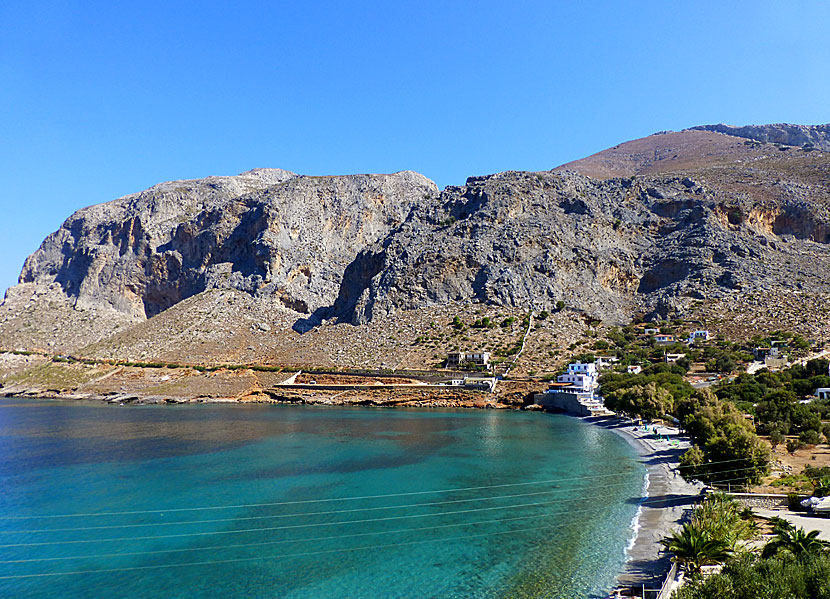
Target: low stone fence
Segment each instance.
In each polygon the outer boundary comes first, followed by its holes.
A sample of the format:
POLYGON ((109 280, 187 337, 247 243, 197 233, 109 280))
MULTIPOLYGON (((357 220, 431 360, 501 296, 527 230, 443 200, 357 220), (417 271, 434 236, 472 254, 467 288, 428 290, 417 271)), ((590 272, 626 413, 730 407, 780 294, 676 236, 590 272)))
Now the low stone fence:
POLYGON ((760 508, 773 510, 778 509, 788 509, 788 500, 787 495, 781 494, 765 494, 743 493, 726 493, 731 497, 737 500, 746 506, 752 508, 760 508))

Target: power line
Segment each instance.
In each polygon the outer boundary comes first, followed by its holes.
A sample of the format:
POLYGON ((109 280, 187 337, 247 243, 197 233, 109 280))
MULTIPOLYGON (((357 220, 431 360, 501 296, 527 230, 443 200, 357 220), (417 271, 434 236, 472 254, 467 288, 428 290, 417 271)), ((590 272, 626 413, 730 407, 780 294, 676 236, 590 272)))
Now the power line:
MULTIPOLYGON (((148 510, 142 510, 64 514, 13 516, 0 516, 0 520, 16 520, 68 518, 75 517, 90 517, 188 512, 193 511, 249 508, 254 507, 264 507, 361 500, 460 492, 533 485, 549 484, 579 480, 583 480, 621 476, 633 471, 624 469, 624 471, 606 474, 553 479, 525 482, 457 488, 359 496, 261 503, 177 508, 163 508, 148 510)), ((739 458, 737 459, 709 462, 700 466, 677 466, 678 469, 684 468, 708 466, 739 461, 750 461, 752 458, 739 458)))
MULTIPOLYGON (((275 555, 170 564, 156 564, 152 565, 101 569, 0 576, 0 580, 119 572, 230 563, 235 563, 309 556, 355 551, 379 549, 439 542, 446 542, 499 535, 551 529, 566 524, 557 523, 538 527, 533 527, 454 537, 413 541, 376 545, 275 555)), ((534 515, 495 520, 452 524, 387 531, 295 540, 285 540, 239 545, 139 552, 108 554, 60 558, 45 558, 4 562, 0 563, 18 563, 22 561, 47 561, 75 559, 85 559, 191 551, 281 544, 287 542, 306 542, 385 534, 395 534, 401 532, 407 532, 513 521, 538 517, 534 515)), ((554 515, 597 510, 595 508, 565 510, 548 514, 554 515)), ((667 503, 667 499, 641 501, 640 506, 653 503, 667 503)), ((716 483, 729 482, 727 478, 716 483)))
MULTIPOLYGON (((451 511, 428 514, 418 514, 354 520, 344 520, 333 522, 302 524, 272 527, 265 527, 226 531, 214 531, 128 537, 118 537, 98 539, 81 539, 61 541, 48 541, 29 543, 23 543, 1 544, 0 548, 26 547, 114 542, 209 536, 240 534, 255 532, 266 532, 346 525, 359 524, 444 516, 479 512, 542 506, 564 502, 579 501, 584 498, 559 499, 548 501, 451 511)), ((728 480, 742 480, 740 478, 728 480)), ((726 473, 730 471, 722 471, 726 473)))
MULTIPOLYGON (((472 526, 522 520, 539 517, 538 513, 531 515, 499 519, 483 520, 464 523, 455 523, 422 527, 413 527, 388 531, 382 531, 297 539, 286 539, 275 541, 265 541, 261 542, 186 548, 102 554, 9 560, 1 560, 0 564, 23 563, 51 561, 61 561, 126 556, 159 554, 243 548, 290 543, 313 542, 370 536, 424 531, 467 526, 472 526)), ((577 512, 596 511, 596 508, 578 508, 545 513, 544 516, 567 514, 577 512)), ((647 499, 637 504, 639 506, 658 507, 658 504, 673 501, 669 499, 647 499)), ((724 479, 713 482, 717 484, 741 479, 724 479)))
POLYGON ((398 493, 331 498, 261 503, 228 505, 178 508, 108 512, 19 516, 1 516, 0 520, 12 520, 61 518, 78 517, 91 517, 121 515, 131 515, 184 512, 205 510, 236 509, 255 507, 264 507, 318 503, 361 500, 459 492, 473 491, 489 489, 546 484, 577 480, 600 478, 624 475, 634 470, 623 470, 625 471, 599 475, 562 478, 528 482, 510 483, 472 487, 456 488, 398 493))
MULTIPOLYGON (((409 504, 401 504, 389 506, 382 506, 313 512, 229 518, 195 520, 98 526, 0 531, 0 534, 31 534, 96 530, 105 530, 129 528, 142 528, 156 526, 166 526, 200 524, 257 520, 277 519, 293 517, 303 517, 395 509, 402 509, 495 500, 534 496, 559 493, 570 493, 585 489, 584 487, 554 489, 527 493, 486 497, 482 497, 409 504)), ((626 481, 604 485, 591 485, 590 489, 611 488, 631 484, 626 481)), ((711 473, 716 475, 747 470, 752 468, 741 468, 711 473)))

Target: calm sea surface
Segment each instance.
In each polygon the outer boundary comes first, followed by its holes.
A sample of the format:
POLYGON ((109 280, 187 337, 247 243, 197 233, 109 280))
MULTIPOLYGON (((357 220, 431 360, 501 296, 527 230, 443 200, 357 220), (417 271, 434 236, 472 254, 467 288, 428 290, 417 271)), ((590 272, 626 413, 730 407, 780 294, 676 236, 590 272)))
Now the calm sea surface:
POLYGON ((613 433, 564 416, 498 411, 395 410, 241 405, 131 406, 0 398, 0 598, 279 598, 302 599, 365 598, 491 598, 598 597, 607 592, 622 567, 645 471, 630 445, 613 433))

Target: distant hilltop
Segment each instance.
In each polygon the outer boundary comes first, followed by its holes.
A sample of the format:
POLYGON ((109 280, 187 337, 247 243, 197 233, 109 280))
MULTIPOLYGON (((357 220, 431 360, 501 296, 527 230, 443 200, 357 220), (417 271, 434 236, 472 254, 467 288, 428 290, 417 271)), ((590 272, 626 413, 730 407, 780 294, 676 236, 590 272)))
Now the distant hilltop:
MULTIPOLYGON (((644 318, 682 316, 713 302, 765 301, 777 293, 823 298, 830 285, 830 126, 768 125, 740 127, 710 125, 633 140, 546 172, 506 172, 469 178, 464 185, 440 189, 423 175, 409 171, 385 175, 305 176, 279 169, 258 169, 235 176, 171 182, 76 212, 27 259, 18 285, 10 289, 0 309, 0 338, 18 347, 48 347, 68 351, 95 345, 112 349, 156 347, 186 330, 193 340, 200 337, 186 314, 202 314, 228 331, 221 350, 234 351, 234 327, 251 328, 244 315, 256 314, 261 331, 305 333, 330 324, 366 325, 381 317, 395 324, 399 315, 450 306, 499 306, 515 310, 555 312, 564 306, 585 318, 618 324, 644 318), (216 300, 227 290, 240 301, 216 300)), ((167 352, 175 354, 180 342, 169 341, 167 352)), ((243 334, 238 342, 255 348, 243 334)))
POLYGON ((830 124, 814 125, 779 124, 736 126, 722 124, 691 127, 691 130, 700 130, 717 132, 727 135, 755 140, 761 142, 782 144, 792 146, 805 146, 823 150, 830 151, 830 124))

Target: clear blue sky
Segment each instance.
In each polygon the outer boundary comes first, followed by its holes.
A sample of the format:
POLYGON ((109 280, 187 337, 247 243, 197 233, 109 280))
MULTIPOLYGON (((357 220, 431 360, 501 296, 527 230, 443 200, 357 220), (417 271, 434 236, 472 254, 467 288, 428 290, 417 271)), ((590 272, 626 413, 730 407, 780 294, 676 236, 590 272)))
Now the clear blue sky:
POLYGON ((442 186, 463 183, 467 176, 513 169, 542 170, 657 131, 720 122, 735 124, 778 122, 819 123, 830 122, 830 9, 828 3, 809 1, 771 2, 557 2, 432 1, 404 2, 120 2, 3 0, 0 7, 0 291, 15 283, 24 259, 76 209, 144 189, 159 181, 237 173, 256 167, 280 167, 311 175, 418 170, 442 186))

